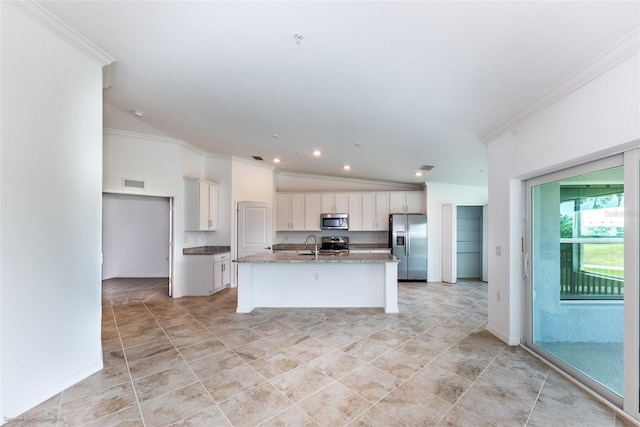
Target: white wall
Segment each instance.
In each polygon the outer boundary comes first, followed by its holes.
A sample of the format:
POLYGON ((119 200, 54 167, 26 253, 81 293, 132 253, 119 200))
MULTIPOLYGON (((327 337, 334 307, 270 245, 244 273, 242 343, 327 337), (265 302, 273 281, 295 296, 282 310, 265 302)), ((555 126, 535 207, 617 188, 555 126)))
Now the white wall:
POLYGON ((488 199, 488 192, 487 188, 436 183, 426 183, 428 234, 428 276, 427 280, 430 282, 438 282, 442 281, 442 205, 447 204, 472 205, 483 205, 487 203, 488 199))
POLYGON ((182 296, 183 257, 182 252, 184 247, 201 246, 205 244, 205 233, 184 232, 184 177, 204 178, 204 155, 182 141, 172 139, 112 130, 104 130, 104 152, 103 191, 111 193, 122 192, 152 196, 174 197, 174 257, 173 284, 174 296, 178 297, 182 296), (122 189, 122 177, 145 180, 145 190, 122 189))
POLYGON ((168 277, 169 271, 169 255, 170 227, 169 198, 107 193, 103 195, 102 248, 103 255, 102 278, 106 279, 118 277, 168 277))
POLYGON ((2 197, 0 215, 0 370, 0 420, 16 416, 102 368, 100 255, 101 249, 102 83, 101 63, 97 57, 82 52, 22 12, 25 7, 46 22, 56 25, 40 7, 30 2, 15 4, 0 1, 2 52, 1 98, 1 132, 0 185, 2 197))
POLYGON ((501 339, 511 344, 519 344, 522 333, 523 301, 522 256, 519 243, 524 231, 523 222, 525 217, 523 180, 618 152, 637 144, 640 138, 639 55, 636 53, 565 97, 522 123, 511 132, 506 133, 489 144, 489 308, 488 329, 501 339), (502 247, 502 257, 495 254, 495 246, 502 247), (498 291, 502 297, 497 300, 498 291))

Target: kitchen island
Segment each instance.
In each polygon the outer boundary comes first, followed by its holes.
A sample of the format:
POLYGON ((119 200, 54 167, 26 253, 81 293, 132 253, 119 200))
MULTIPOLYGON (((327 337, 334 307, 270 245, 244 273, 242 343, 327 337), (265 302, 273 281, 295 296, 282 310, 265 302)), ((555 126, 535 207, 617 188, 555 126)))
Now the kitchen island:
POLYGON ((366 254, 316 255, 309 253, 265 253, 232 260, 238 264, 238 313, 248 313, 257 307, 299 308, 338 307, 383 307, 386 313, 398 313, 397 280, 398 259, 390 254, 366 254))

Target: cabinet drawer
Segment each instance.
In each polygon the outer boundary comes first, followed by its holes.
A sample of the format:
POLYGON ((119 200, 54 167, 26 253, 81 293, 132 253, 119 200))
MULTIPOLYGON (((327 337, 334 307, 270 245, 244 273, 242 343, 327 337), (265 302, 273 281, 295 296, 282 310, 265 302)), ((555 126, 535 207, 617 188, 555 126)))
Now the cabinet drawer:
POLYGON ((230 253, 226 253, 222 254, 218 254, 213 256, 213 262, 218 262, 231 259, 230 258, 230 253))

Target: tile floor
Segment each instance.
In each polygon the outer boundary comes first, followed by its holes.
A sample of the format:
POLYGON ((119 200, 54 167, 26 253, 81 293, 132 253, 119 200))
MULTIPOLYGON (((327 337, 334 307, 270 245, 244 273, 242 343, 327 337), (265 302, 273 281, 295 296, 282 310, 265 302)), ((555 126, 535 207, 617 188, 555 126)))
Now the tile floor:
POLYGON ((133 280, 104 282, 103 333, 104 369, 24 414, 24 419, 44 417, 59 419, 57 426, 331 426, 579 426, 620 426, 633 425, 609 408, 595 400, 519 347, 507 347, 485 330, 487 311, 487 285, 479 282, 460 282, 455 285, 432 283, 400 283, 399 288, 400 315, 387 315, 380 309, 258 309, 250 314, 235 314, 236 292, 230 288, 210 297, 168 298, 163 284, 133 280), (127 290, 133 283, 140 291, 127 290))

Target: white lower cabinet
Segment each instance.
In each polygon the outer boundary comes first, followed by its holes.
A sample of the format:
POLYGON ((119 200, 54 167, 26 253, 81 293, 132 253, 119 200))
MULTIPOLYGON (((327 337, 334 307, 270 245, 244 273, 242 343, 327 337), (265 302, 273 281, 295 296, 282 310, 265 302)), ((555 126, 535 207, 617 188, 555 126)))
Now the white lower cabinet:
POLYGON ((210 295, 230 285, 231 279, 231 264, 230 253, 225 253, 214 255, 188 255, 184 257, 184 296, 205 296, 210 295))
POLYGON ((213 258, 213 292, 217 292, 217 291, 226 287, 230 284, 230 274, 231 266, 230 253, 215 255, 213 258))

